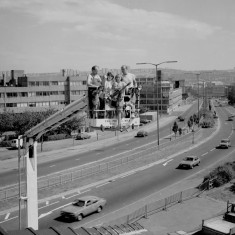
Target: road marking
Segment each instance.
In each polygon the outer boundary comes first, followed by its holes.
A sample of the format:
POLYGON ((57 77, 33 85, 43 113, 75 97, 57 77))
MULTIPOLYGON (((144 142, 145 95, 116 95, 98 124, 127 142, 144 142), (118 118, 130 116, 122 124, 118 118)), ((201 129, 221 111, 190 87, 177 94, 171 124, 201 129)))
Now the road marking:
POLYGON ((11 218, 0 222, 0 224, 11 220, 19 217, 17 216, 11 218))
POLYGON ((78 159, 74 159, 76 160, 80 160, 80 158, 76 158, 78 159))
POLYGON ((53 167, 57 165, 52 165, 49 167, 53 167))
POLYGON ((87 189, 89 190, 86 190, 80 193, 82 194, 87 192, 91 190, 92 189, 87 189))
POLYGON ((11 213, 7 213, 4 220, 7 220, 9 218, 10 214, 11 213))
POLYGON ((75 194, 71 196, 63 198, 65 199, 69 199, 76 196, 80 195, 80 193, 76 194, 75 194))
POLYGON ((214 148, 209 151, 211 151, 215 150, 215 148, 214 148))
POLYGON ((100 185, 96 186, 96 188, 98 188, 110 183, 111 182, 108 182, 104 183, 100 185))
POLYGON ((46 201, 46 205, 50 204, 49 203, 49 201, 46 201))
POLYGON ((43 206, 37 209, 40 209, 53 205, 57 203, 59 203, 59 201, 55 201, 57 202, 54 202, 48 205, 43 206))
POLYGON ((52 211, 49 211, 49 212, 41 214, 38 218, 39 219, 40 219, 52 213, 52 211))
POLYGON ((209 153, 207 152, 201 155, 202 156, 203 156, 209 153))
POLYGON ((171 159, 169 160, 162 165, 165 166, 170 162, 175 159, 171 159))
POLYGON ((129 173, 121 176, 120 178, 123 178, 133 174, 137 172, 134 172, 136 171, 129 173))
POLYGON ((101 153, 96 153, 96 155, 99 155, 101 153))

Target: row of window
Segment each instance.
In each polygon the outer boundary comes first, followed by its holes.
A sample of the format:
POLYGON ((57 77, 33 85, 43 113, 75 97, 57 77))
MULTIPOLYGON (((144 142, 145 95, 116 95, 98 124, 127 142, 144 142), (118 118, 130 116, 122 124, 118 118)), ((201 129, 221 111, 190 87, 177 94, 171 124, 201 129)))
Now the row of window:
MULTIPOLYGON (((67 86, 68 84, 68 82, 66 81, 31 81, 28 83, 29 87, 40 86, 67 86)), ((86 85, 86 81, 73 81, 75 82, 70 82, 70 87, 71 85, 73 86, 77 86, 86 85)))
MULTIPOLYGON (((47 106, 45 107, 51 106, 64 105, 67 103, 64 101, 55 101, 51 102, 37 102, 21 103, 6 103, 6 107, 40 107, 47 106)), ((0 108, 4 108, 4 104, 0 104, 0 108)))
MULTIPOLYGON (((40 91, 36 92, 7 92, 6 95, 7 98, 18 97, 29 97, 44 96, 61 95, 65 95, 65 91, 40 91)), ((76 91, 71 91, 71 95, 82 95, 86 93, 86 91, 78 90, 74 90, 76 91)), ((0 98, 4 98, 4 93, 0 93, 0 98)))

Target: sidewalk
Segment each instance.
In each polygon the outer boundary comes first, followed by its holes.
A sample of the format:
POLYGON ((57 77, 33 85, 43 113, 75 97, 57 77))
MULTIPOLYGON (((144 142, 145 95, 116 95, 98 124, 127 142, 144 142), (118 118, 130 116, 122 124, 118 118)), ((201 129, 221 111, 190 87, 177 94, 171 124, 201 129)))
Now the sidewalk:
MULTIPOLYGON (((40 144, 38 144, 38 163, 49 162, 59 158, 63 158, 72 156, 78 153, 82 153, 97 149, 103 146, 107 146, 112 145, 118 142, 120 143, 135 136, 137 131, 141 129, 148 131, 153 131, 157 129, 157 125, 155 121, 144 126, 140 127, 136 130, 132 130, 128 132, 119 132, 115 137, 115 132, 105 131, 106 132, 97 131, 99 138, 97 141, 97 136, 93 136, 90 140, 80 141, 74 140, 74 144, 72 139, 53 141, 49 142, 45 142, 42 149, 48 149, 51 151, 40 152, 40 144)), ((4 152, 0 151, 0 162, 1 160, 0 168, 0 172, 5 172, 11 170, 18 170, 18 161, 17 157, 18 155, 17 150, 11 153, 15 155, 14 158, 2 160, 4 157, 4 152)), ((177 107, 169 116, 162 116, 159 120, 159 126, 162 127, 167 125, 176 119, 178 115, 183 113, 187 111, 193 104, 188 104, 177 107)))

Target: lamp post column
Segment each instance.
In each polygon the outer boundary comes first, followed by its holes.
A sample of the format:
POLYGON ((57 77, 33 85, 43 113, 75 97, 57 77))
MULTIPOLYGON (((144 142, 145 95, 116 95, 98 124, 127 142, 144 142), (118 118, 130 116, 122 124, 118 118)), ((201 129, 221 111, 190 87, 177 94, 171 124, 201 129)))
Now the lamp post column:
POLYGON ((156 98, 157 106, 157 140, 158 150, 159 148, 159 107, 158 100, 159 102, 158 97, 158 93, 159 95, 158 89, 158 85, 157 70, 157 65, 155 65, 156 69, 156 81, 155 79, 156 84, 156 88, 157 92, 156 91, 157 100, 156 98))
POLYGON ((201 74, 196 74, 198 81, 198 128, 200 126, 199 123, 200 119, 199 110, 199 75, 201 74))

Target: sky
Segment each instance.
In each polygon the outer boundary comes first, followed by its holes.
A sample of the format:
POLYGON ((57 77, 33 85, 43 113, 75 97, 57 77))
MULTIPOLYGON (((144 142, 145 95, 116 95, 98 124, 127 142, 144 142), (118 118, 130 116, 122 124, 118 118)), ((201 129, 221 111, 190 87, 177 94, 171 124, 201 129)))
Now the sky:
POLYGON ((97 65, 101 68, 119 68, 124 64, 133 68, 151 68, 151 65, 136 65, 136 63, 147 62, 156 64, 166 61, 179 61, 175 63, 162 64, 160 68, 168 68, 186 70, 220 70, 235 69, 235 0, 230 0, 0 0, 0 71, 19 69, 25 70, 25 73, 36 73, 59 72, 62 68, 84 71, 90 70, 93 65, 97 65))

